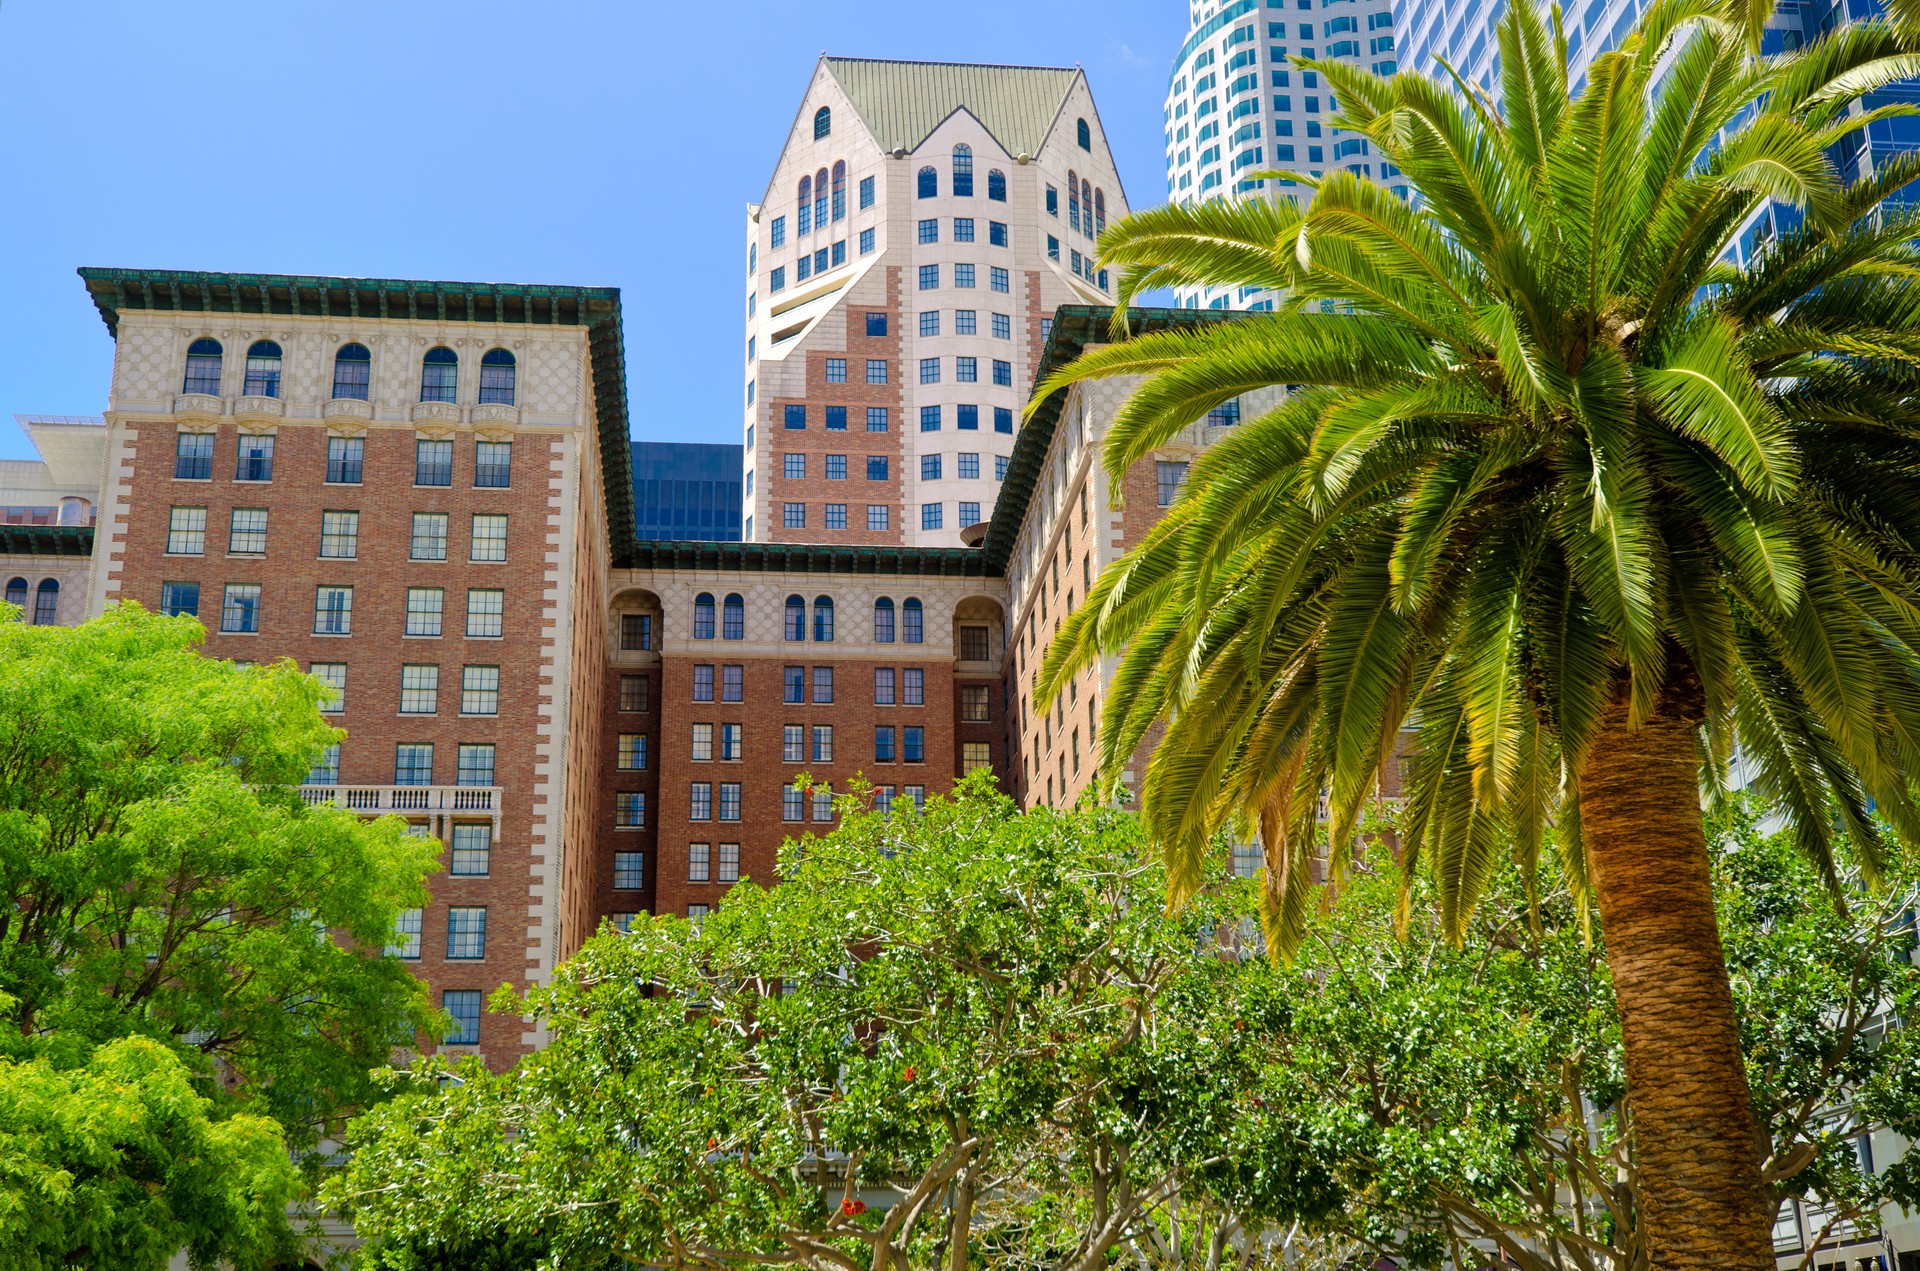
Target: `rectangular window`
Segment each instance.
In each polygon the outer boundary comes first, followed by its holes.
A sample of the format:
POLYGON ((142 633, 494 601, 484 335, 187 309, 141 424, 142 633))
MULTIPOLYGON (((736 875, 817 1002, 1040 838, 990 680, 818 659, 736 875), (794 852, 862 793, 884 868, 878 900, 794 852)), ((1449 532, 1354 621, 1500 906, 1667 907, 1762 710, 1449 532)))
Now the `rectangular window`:
POLYGON ((917 242, 921 244, 933 244, 939 241, 938 227, 939 223, 937 219, 922 219, 917 222, 917 242))
POLYGON ((199 595, 199 584, 190 582, 164 582, 161 591, 161 612, 168 616, 197 616, 199 595))
POLYGON ((989 242, 991 246, 1005 247, 1009 245, 1008 227, 1006 223, 995 221, 989 221, 989 242))
POLYGON ((785 289, 786 283, 786 269, 783 265, 772 269, 769 276, 769 293, 777 293, 785 289))
POLYGON ((994 459, 994 480, 999 481, 1004 481, 1007 475, 1010 460, 1008 456, 996 455, 994 459))
POLYGON ((1010 293, 1010 275, 1007 269, 995 266, 989 266, 990 290, 1001 293, 1010 293))
POLYGON ((257 633, 259 629, 259 617, 261 589, 259 585, 227 584, 224 589, 221 624, 222 633, 257 633))
POLYGON ((904 705, 913 706, 924 705, 925 700, 924 687, 924 668, 910 667, 903 670, 903 692, 902 701, 904 705))
POLYGON ((359 513, 355 511, 325 511, 322 515, 322 521, 319 554, 322 559, 352 559, 357 557, 358 519, 359 513))
POLYGON ((902 731, 902 758, 905 763, 923 763, 925 758, 924 747, 924 726, 905 726, 902 731))
POLYGON ((895 755, 895 731, 893 726, 876 726, 874 733, 874 758, 876 762, 893 762, 895 755))
POLYGON ((497 716, 500 672, 498 666, 470 665, 462 668, 462 684, 461 713, 465 715, 497 716))
POLYGON ((831 822, 833 815, 833 793, 830 787, 816 787, 813 792, 812 805, 812 821, 820 823, 831 822))
POLYGON ((865 334, 871 338, 885 337, 888 333, 888 314, 884 312, 876 312, 870 311, 865 314, 865 334))
POLYGON ((974 218, 954 218, 953 226, 954 242, 975 242, 974 218))
POLYGON ((722 782, 719 786, 719 820, 723 822, 738 822, 741 818, 741 784, 737 782, 722 782))
POLYGON ((176 440, 176 458, 174 470, 174 479, 197 480, 210 480, 215 436, 211 433, 179 433, 176 440))
POLYGON ((961 479, 974 479, 979 477, 980 473, 979 452, 961 452, 957 455, 958 475, 961 479))
POLYGON ((954 265, 954 287, 959 288, 966 288, 970 289, 975 287, 975 265, 968 263, 959 263, 954 265))
POLYGON ((467 593, 466 634, 469 638, 500 638, 503 632, 504 589, 469 589, 467 593))
POLYGON ((816 725, 811 729, 812 739, 812 762, 817 764, 833 762, 833 730, 831 725, 816 725))
POLYGON ((614 853, 614 889, 619 890, 638 890, 644 888, 644 853, 636 851, 625 851, 614 853))
POLYGON ((805 682, 805 667, 788 666, 783 668, 783 701, 790 704, 803 702, 805 682))
POLYGON ((989 722, 990 696, 988 687, 984 685, 964 685, 961 690, 961 718, 963 722, 989 722))
POLYGON ((872 206, 874 202, 875 177, 869 176, 861 179, 858 187, 858 208, 865 209, 872 206))
POLYGON ((718 758, 722 761, 738 762, 742 757, 743 739, 743 725, 739 723, 722 723, 720 726, 718 758))
MULTIPOLYGON (((795 277, 797 282, 804 282, 812 276, 813 268, 813 257, 809 254, 803 253, 798 257, 795 267, 795 277)), ((753 342, 749 340, 749 357, 752 355, 753 342)), ((805 222, 802 221, 802 232, 805 232, 805 222)))
POLYGON ((652 615, 642 614, 622 614, 620 626, 620 646, 622 650, 643 651, 651 649, 652 615))
POLYGON ((960 335, 977 335, 977 311, 970 309, 955 310, 955 334, 960 335))
POLYGON ((713 759, 713 724, 704 722, 691 723, 690 751, 689 756, 692 761, 709 762, 713 759))
POLYGON ((321 586, 316 589, 314 628, 316 634, 342 635, 351 634, 353 587, 321 586))
POLYGON ((895 668, 877 667, 874 672, 875 677, 874 698, 875 705, 895 705, 896 679, 895 668))
POLYGON ((401 667, 401 687, 400 712, 411 714, 437 714, 437 694, 439 671, 438 665, 420 664, 406 664, 401 667))
POLYGON ((783 725, 783 763, 805 763, 805 726, 795 724, 783 725))
POLYGON ((415 512, 412 516, 410 559, 417 560, 442 561, 447 560, 448 514, 415 512))
POLYGON ((961 661, 987 661, 990 657, 990 636, 989 627, 982 625, 962 625, 960 629, 959 654, 961 661))
POLYGON ((845 431, 847 427, 847 407, 830 405, 824 408, 825 422, 825 428, 829 431, 845 431))
POLYGON ((919 328, 919 335, 923 337, 938 336, 941 332, 941 314, 939 310, 921 311, 918 318, 919 328))
POLYGON ((446 956, 450 960, 475 960, 484 958, 487 911, 485 907, 450 906, 448 913, 448 935, 446 956))
POLYGON ((941 407, 937 405, 929 405, 920 407, 920 431, 924 432, 939 431, 941 426, 941 407))
POLYGON ((396 747, 395 774, 394 784, 401 786, 429 786, 433 784, 433 770, 434 748, 432 743, 398 743, 396 747))
POLYGON ((442 588, 408 588, 406 595, 406 610, 405 633, 410 636, 439 637, 442 633, 442 626, 444 595, 442 588))
POLYGON ((847 383, 847 359, 843 357, 829 357, 824 360, 825 382, 830 383, 847 383))
POLYGON ((889 473, 889 459, 885 456, 866 456, 866 476, 869 481, 887 481, 889 473))
POLYGON ((962 742, 963 774, 982 768, 991 767, 990 750, 990 742, 962 742))
POLYGON ((772 219, 770 230, 770 247, 777 248, 783 246, 786 239, 786 217, 778 216, 772 219))
POLYGON ((646 823, 645 807, 646 797, 644 792, 629 791, 616 793, 615 823, 617 828, 644 828, 646 823))
POLYGON ((236 508, 230 513, 229 553, 255 555, 265 553, 268 516, 267 509, 236 508))
POLYGON ((235 481, 260 482, 271 481, 275 438, 270 435, 243 434, 239 437, 237 462, 235 476, 235 481))
POLYGON ((867 528, 871 531, 885 531, 889 529, 890 519, 890 508, 886 505, 867 505, 867 528))
POLYGON ((847 475, 847 456, 843 454, 829 454, 824 457, 825 478, 829 480, 845 480, 847 475))
POLYGON ((900 790, 900 797, 911 800, 916 811, 924 810, 926 794, 924 785, 918 784, 908 784, 902 786, 900 790))
POLYGON ((845 530, 847 526, 847 505, 843 503, 829 503, 824 506, 824 528, 831 530, 845 530))
POLYGON ((1045 193, 1045 205, 1047 213, 1054 216, 1058 217, 1058 189, 1048 184, 1045 193))
POLYGON ((834 700, 834 669, 830 666, 813 667, 812 680, 812 699, 814 704, 831 704, 834 700))
POLYGON ((784 408, 783 415, 785 428, 791 430, 804 430, 806 426, 807 407, 803 404, 787 404, 784 408))
POLYGON ((708 821, 712 819, 712 782, 695 782, 690 784, 689 820, 698 821, 708 821))
POLYGON ((1055 261, 1060 260, 1060 243, 1056 236, 1048 235, 1046 241, 1048 258, 1055 261))
POLYGON ((782 456, 782 474, 785 479, 792 480, 805 479, 806 457, 804 453, 787 453, 782 456))
POLYGON ((204 555, 204 548, 207 511, 204 507, 175 507, 170 509, 166 553, 172 555, 204 555))
MULTIPOLYGON (((977 431, 979 427, 979 409, 977 405, 971 404, 961 404, 956 407, 956 428, 960 430, 968 430, 977 431)), ((974 359, 962 359, 971 363, 974 359)))
POLYGON ((930 530, 937 530, 943 528, 943 505, 937 502, 921 504, 922 526, 923 531, 930 530))
POLYGON ((995 385, 1004 386, 1011 386, 1013 382, 1011 364, 1010 360, 995 359, 992 363, 992 381, 995 385))
POLYGON ((994 338, 1011 339, 1011 322, 1010 315, 994 312, 991 316, 991 333, 994 338))
POLYGON ((919 362, 919 383, 924 384, 932 384, 941 382, 941 361, 938 357, 922 358, 919 362))
POLYGON ((451 1018, 451 1027, 442 1043, 446 1045, 478 1045, 480 1041, 480 1021, 483 992, 476 990, 460 990, 448 989, 442 991, 441 1010, 451 1018))
MULTIPOLYGON (((394 934, 384 951, 387 956, 416 961, 421 956, 422 910, 418 908, 402 909, 397 916, 394 934)), ((477 1024, 477 1009, 475 1015, 477 1024)))
POLYGON ((831 264, 836 267, 843 265, 846 261, 846 239, 836 240, 831 245, 831 264))
POLYGON ((476 488, 506 488, 510 487, 512 442, 478 441, 476 445, 476 456, 474 484, 476 488))
POLYGON ((619 680, 619 710, 624 713, 643 713, 650 711, 650 678, 645 676, 622 675, 619 680))
POLYGON ((1153 470, 1155 494, 1161 507, 1173 507, 1173 497, 1180 492, 1180 483, 1187 479, 1187 465, 1165 459, 1154 460, 1153 470))
POLYGON ((617 767, 622 770, 639 771, 646 770, 648 763, 648 737, 644 734, 629 733, 618 735, 617 758, 617 767))
POLYGON ((937 289, 939 285, 939 266, 935 264, 921 265, 918 270, 918 289, 923 291, 937 289))
POLYGON ((502 514, 475 514, 472 519, 472 535, 470 559, 475 562, 501 562, 506 560, 508 517, 502 514))
POLYGON ((858 240, 858 250, 861 255, 871 254, 875 249, 875 231, 872 227, 859 231, 858 240))
POLYGON ((921 481, 933 481, 942 479, 942 456, 936 453, 922 455, 920 477, 921 481))
POLYGON ((806 504, 797 502, 788 502, 783 504, 783 527, 789 529, 806 528, 806 504))
POLYGON ((698 702, 712 702, 714 698, 714 668, 712 664, 695 664, 693 668, 692 691, 692 700, 698 702))
MULTIPOLYGON (((727 702, 740 702, 743 698, 743 686, 744 666, 736 664, 722 666, 721 700, 727 702)), ((741 638, 737 635, 728 638, 741 638)))
POLYGON ((960 501, 958 508, 958 526, 963 529, 979 523, 981 519, 980 512, 980 503, 976 501, 960 501))
POLYGON ((994 432, 1004 434, 1013 434, 1013 417, 1011 408, 999 407, 994 407, 994 432))
POLYGON ((724 883, 736 882, 739 878, 739 865, 740 845, 736 843, 720 843, 718 847, 717 870, 717 881, 724 883))
MULTIPOLYGON (((867 359, 865 373, 866 383, 873 385, 884 385, 889 382, 887 361, 883 359, 867 359)), ((872 416, 875 409, 881 410, 884 418, 884 408, 869 408, 868 413, 870 426, 872 421, 872 416)))
POLYGON ((451 440, 418 440, 416 444, 416 461, 415 486, 446 487, 451 485, 452 472, 453 444, 451 440))
POLYGON ((798 822, 802 820, 804 805, 802 792, 795 784, 785 784, 782 789, 782 821, 798 822))
POLYGON ((319 708, 322 713, 341 713, 344 709, 344 703, 347 673, 347 663, 310 663, 307 671, 332 691, 329 697, 319 708))
POLYGON ((346 484, 357 485, 362 483, 364 460, 364 438, 338 438, 328 438, 325 481, 330 484, 346 484))
POLYGON ((873 810, 884 815, 890 813, 895 794, 895 787, 891 785, 879 785, 874 788, 873 810))
POLYGON ((489 873, 492 830, 490 825, 455 824, 452 828, 449 861, 449 874, 453 876, 485 876, 489 873))

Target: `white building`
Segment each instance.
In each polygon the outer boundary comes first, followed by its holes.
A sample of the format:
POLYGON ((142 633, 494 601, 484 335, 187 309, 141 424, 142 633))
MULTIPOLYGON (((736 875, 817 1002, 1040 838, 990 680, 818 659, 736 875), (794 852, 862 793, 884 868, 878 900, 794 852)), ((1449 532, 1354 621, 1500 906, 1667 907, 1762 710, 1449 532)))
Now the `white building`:
POLYGON ((1094 238, 1128 209, 1084 72, 1074 69, 821 58, 763 196, 746 210, 745 537, 750 541, 847 545, 960 546, 963 531, 990 516, 1056 307, 1109 301, 1114 280, 1094 266, 1094 238))
POLYGON ((86 612, 89 563, 96 509, 102 484, 107 430, 101 418, 16 414, 15 420, 40 458, 0 461, 0 598, 20 609, 25 622, 68 625, 82 620, 86 612))
MULTIPOLYGON (((1191 31, 1174 62, 1165 109, 1168 198, 1181 204, 1225 197, 1307 197, 1307 188, 1292 180, 1257 177, 1264 171, 1294 171, 1315 177, 1341 167, 1406 194, 1398 170, 1380 160, 1365 137, 1333 127, 1329 121, 1338 107, 1317 73, 1294 67, 1292 57, 1339 59, 1388 75, 1397 69, 1391 0, 1191 0, 1191 31)), ((1236 290, 1211 289, 1178 295, 1181 307, 1228 309, 1272 308, 1272 300, 1255 287, 1236 290)))

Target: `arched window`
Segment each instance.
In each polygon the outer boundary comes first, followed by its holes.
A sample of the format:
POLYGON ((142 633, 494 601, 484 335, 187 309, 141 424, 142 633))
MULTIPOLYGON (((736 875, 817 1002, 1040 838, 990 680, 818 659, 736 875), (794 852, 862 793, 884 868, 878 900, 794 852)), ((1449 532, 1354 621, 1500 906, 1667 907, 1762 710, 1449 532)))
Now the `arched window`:
POLYGON ((282 354, 281 346, 270 340, 255 341, 249 348, 246 361, 243 395, 252 396, 279 397, 282 354))
POLYGON ((455 402, 459 358, 451 349, 440 346, 427 351, 423 358, 420 397, 421 402, 455 402))
POLYGON ((1106 217, 1104 195, 1104 191, 1096 189, 1094 193, 1095 236, 1103 235, 1106 224, 1106 217))
POLYGON ((843 220, 846 215, 846 192, 847 166, 844 160, 835 162, 832 171, 832 201, 831 216, 834 221, 843 220))
POLYGON ((220 342, 210 338, 201 338, 192 342, 188 351, 182 392, 217 395, 220 391, 223 351, 220 342))
POLYGON ((784 638, 789 641, 804 641, 806 637, 806 609, 804 599, 796 594, 788 597, 785 602, 784 625, 784 638))
POLYGON ((1080 205, 1079 186, 1077 174, 1070 169, 1067 180, 1067 190, 1069 205, 1069 224, 1077 232, 1080 228, 1080 205))
POLYGON ((987 197, 992 201, 1007 202, 1006 178, 1003 172, 997 169, 991 169, 987 177, 987 197))
POLYGON ((821 140, 831 135, 831 113, 828 107, 822 106, 815 113, 813 120, 813 136, 815 140, 821 140))
POLYGON ((1090 128, 1085 118, 1078 118, 1077 123, 1077 138, 1079 146, 1084 150, 1091 150, 1091 139, 1090 128))
POLYGON ((693 638, 699 640, 710 640, 714 638, 715 601, 712 594, 703 592, 696 596, 694 604, 693 638))
POLYGON ((514 405, 516 385, 516 359, 514 353, 502 348, 495 348, 484 354, 481 363, 478 403, 514 405))
POLYGON ((952 153, 952 193, 956 196, 970 197, 973 193, 973 161, 970 147, 963 143, 954 146, 952 153))
POLYGON ((832 599, 826 596, 818 596, 814 603, 814 615, 813 638, 816 642, 827 643, 834 641, 834 605, 832 599))
POLYGON ((357 343, 348 343, 336 352, 331 397, 368 401, 370 390, 370 352, 365 346, 357 343))
POLYGON ((33 621, 35 625, 53 625, 56 620, 60 586, 57 580, 49 578, 40 582, 36 594, 33 621))
POLYGON ((26 605, 29 592, 29 585, 25 577, 15 577, 6 583, 5 594, 5 599, 8 604, 24 609, 26 605))
POLYGON ((916 598, 907 598, 902 605, 902 638, 904 642, 917 644, 924 643, 924 617, 922 603, 916 598))
POLYGON ((917 196, 921 198, 928 198, 937 197, 938 191, 938 180, 936 168, 930 166, 924 166, 919 170, 917 178, 917 196))
POLYGON ((822 229, 828 224, 829 210, 829 171, 823 167, 815 174, 815 196, 813 208, 813 218, 816 229, 822 229))
POLYGON ((873 640, 879 643, 890 643, 895 641, 895 603, 889 598, 882 597, 875 601, 873 616, 873 640))
POLYGON ((797 234, 804 235, 811 231, 811 205, 813 184, 811 176, 803 176, 799 182, 797 202, 797 234))
POLYGON ((1090 182, 1083 179, 1081 185, 1081 199, 1083 211, 1081 230, 1089 235, 1093 234, 1093 203, 1090 182))
POLYGON ((742 596, 736 593, 726 595, 723 604, 722 639, 737 641, 744 639, 744 606, 742 596))

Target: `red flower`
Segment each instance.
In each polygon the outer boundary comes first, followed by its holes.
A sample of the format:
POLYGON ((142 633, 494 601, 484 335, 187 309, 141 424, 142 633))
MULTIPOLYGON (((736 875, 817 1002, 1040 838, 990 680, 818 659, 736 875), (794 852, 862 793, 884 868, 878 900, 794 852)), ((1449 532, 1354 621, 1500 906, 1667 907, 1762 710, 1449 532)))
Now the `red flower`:
POLYGON ((716 1149, 718 1145, 718 1139, 710 1136, 707 1142, 707 1147, 709 1151, 716 1149))
POLYGON ((865 1212, 867 1208, 864 1202, 855 1197, 843 1200, 841 1207, 842 1214, 847 1217, 855 1217, 865 1212))
POLYGON ((909 1066, 903 1070, 902 1077, 903 1082, 910 1082, 914 1081, 917 1075, 916 1068, 909 1066))

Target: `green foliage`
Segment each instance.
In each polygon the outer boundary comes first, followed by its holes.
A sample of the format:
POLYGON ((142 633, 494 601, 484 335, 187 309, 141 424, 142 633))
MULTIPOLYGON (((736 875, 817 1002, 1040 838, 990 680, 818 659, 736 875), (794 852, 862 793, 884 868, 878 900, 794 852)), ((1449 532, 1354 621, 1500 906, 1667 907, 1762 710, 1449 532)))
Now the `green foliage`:
POLYGON ((1167 853, 1175 899, 1194 887, 1216 832, 1259 833, 1276 885, 1263 915, 1277 952, 1293 950, 1313 909, 1315 828, 1325 794, 1337 884, 1361 813, 1404 727, 1419 727, 1404 828, 1407 863, 1433 862, 1442 917, 1457 939, 1510 843, 1530 870, 1548 823, 1563 826, 1566 885, 1586 903, 1578 770, 1614 702, 1634 727, 1657 708, 1704 721, 1703 754, 1723 760, 1737 743, 1765 794, 1837 895, 1846 852, 1870 883, 1920 824, 1906 781, 1920 759, 1920 485, 1915 472, 1916 215, 1879 202, 1920 174, 1911 161, 1847 185, 1827 157, 1851 104, 1917 69, 1912 36, 1876 22, 1852 24, 1793 54, 1761 56, 1753 7, 1727 0, 1659 0, 1569 99, 1565 46, 1543 5, 1511 4, 1500 26, 1502 112, 1413 68, 1387 80, 1341 63, 1301 61, 1325 77, 1349 128, 1420 192, 1413 204, 1343 170, 1309 182, 1310 202, 1248 200, 1156 209, 1117 222, 1101 240, 1102 262, 1123 267, 1122 301, 1146 286, 1262 286, 1279 296, 1277 311, 1115 342, 1062 369, 1040 393, 1104 376, 1140 377, 1104 443, 1115 476, 1231 396, 1288 385, 1288 401, 1237 428, 1198 459, 1167 518, 1101 579, 1051 647, 1032 703, 1036 710, 1095 657, 1120 659, 1101 734, 1102 770, 1113 779, 1157 722, 1166 726, 1140 790, 1153 837, 1167 853), (1723 260, 1748 217, 1771 199, 1801 208, 1805 219, 1737 269, 1723 260))
MULTIPOLYGON (((12 1076, 92 1072, 102 1056, 151 1055, 152 1049, 100 1049, 120 1039, 141 1038, 164 1050, 209 1106, 215 1132, 239 1144, 270 1133, 279 1152, 311 1146, 327 1127, 378 1094, 369 1073, 436 1020, 416 978, 383 951, 401 908, 423 904, 436 845, 405 837, 396 819, 370 823, 337 809, 307 807, 296 791, 322 747, 341 737, 316 712, 323 687, 288 663, 246 669, 201 656, 199 624, 123 605, 77 628, 26 626, 0 605, 0 1020, 0 1059, 13 1061, 12 1076)), ((103 1173, 99 1199, 121 1194, 103 1173)), ((25 1202, 0 1191, 0 1207, 25 1202)))
POLYGON ((299 1178, 274 1121, 244 1113, 217 1119, 210 1101, 196 1092, 190 1072, 167 1046, 145 1038, 127 1037, 101 1045, 82 1068, 63 1068, 43 1057, 19 1063, 0 1059, 0 1247, 14 1270, 162 1268, 183 1249, 196 1269, 225 1266, 263 1268, 295 1253, 283 1210, 297 1195, 299 1178))

